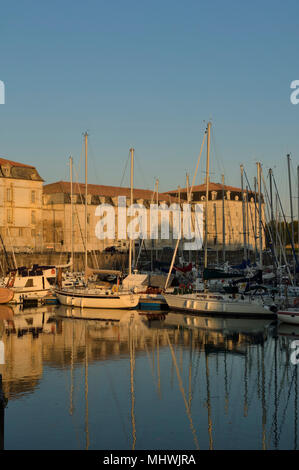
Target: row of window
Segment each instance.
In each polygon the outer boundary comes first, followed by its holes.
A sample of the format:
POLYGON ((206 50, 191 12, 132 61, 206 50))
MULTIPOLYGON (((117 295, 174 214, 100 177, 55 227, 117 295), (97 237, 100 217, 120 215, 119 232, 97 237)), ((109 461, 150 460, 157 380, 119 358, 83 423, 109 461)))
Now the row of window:
MULTIPOLYGON (((13 200, 13 193, 12 188, 7 188, 6 191, 6 201, 8 202, 12 202, 13 200)), ((37 200, 37 195, 35 190, 31 190, 30 196, 30 200, 32 204, 35 204, 37 200)))
POLYGON ((35 237, 36 235, 36 230, 34 229, 29 229, 22 227, 18 228, 13 228, 1 229, 6 231, 2 234, 8 236, 13 237, 22 237, 27 236, 35 237))
MULTIPOLYGON (((7 223, 13 223, 13 213, 11 208, 7 209, 7 223)), ((31 224, 36 224, 36 211, 32 210, 31 213, 31 224)))

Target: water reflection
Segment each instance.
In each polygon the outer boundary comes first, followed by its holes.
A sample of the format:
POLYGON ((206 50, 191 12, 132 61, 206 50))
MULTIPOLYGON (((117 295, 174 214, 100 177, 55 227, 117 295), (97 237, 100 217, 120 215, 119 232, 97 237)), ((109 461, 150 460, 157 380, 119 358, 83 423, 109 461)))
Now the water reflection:
POLYGON ((146 449, 296 449, 298 425, 298 382, 297 367, 290 362, 291 342, 299 336, 299 328, 291 325, 274 325, 266 319, 227 318, 186 315, 172 312, 156 314, 147 312, 115 310, 106 311, 47 306, 24 310, 4 306, 0 307, 0 340, 4 343, 5 362, 0 368, 3 379, 3 392, 10 402, 6 412, 6 448, 25 448, 146 449), (35 418, 35 424, 24 436, 17 435, 18 423, 29 410, 35 418), (59 436, 50 432, 51 422, 59 423, 59 436), (35 414, 37 409, 44 409, 43 421, 35 414))

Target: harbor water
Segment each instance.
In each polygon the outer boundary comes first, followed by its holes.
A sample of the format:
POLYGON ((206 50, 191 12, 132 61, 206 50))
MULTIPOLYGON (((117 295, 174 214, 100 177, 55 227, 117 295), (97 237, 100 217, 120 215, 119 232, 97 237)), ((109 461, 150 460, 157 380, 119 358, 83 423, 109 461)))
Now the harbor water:
POLYGON ((1 306, 0 311, 0 339, 3 353, 0 362, 3 395, 7 401, 3 415, 3 445, 5 449, 77 449, 134 450, 169 449, 173 450, 234 449, 298 449, 298 369, 294 347, 299 336, 299 328, 263 319, 227 318, 189 315, 181 313, 78 309, 49 305, 36 308, 22 310, 18 307, 1 306))

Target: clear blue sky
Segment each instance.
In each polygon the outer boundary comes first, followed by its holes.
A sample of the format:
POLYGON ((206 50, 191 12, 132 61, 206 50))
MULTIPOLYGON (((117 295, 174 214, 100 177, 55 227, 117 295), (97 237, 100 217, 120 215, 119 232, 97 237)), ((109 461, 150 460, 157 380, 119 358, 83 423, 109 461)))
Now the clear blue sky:
MULTIPOLYGON (((129 0, 43 1, 27 0, 23 2, 13 0, 1 3, 0 22, 0 79, 6 84, 6 105, 0 105, 0 154, 10 159, 35 165, 44 179, 49 182, 68 178, 68 158, 71 153, 78 168, 82 147, 82 133, 87 129, 90 134, 89 183, 119 185, 130 147, 136 149, 136 186, 152 188, 155 177, 159 177, 161 191, 184 185, 186 171, 192 177, 203 134, 204 122, 211 119, 213 123, 211 180, 219 181, 223 172, 229 185, 240 185, 239 163, 244 163, 247 173, 252 177, 255 173, 257 160, 262 161, 265 171, 272 166, 280 183, 287 182, 286 152, 291 152, 293 169, 299 162, 299 107, 290 103, 290 82, 299 78, 299 3, 294 0, 249 1, 156 0, 146 1, 129 0)), ((199 182, 202 182, 204 168, 202 164, 199 182)), ((78 179, 84 180, 83 165, 78 179)))

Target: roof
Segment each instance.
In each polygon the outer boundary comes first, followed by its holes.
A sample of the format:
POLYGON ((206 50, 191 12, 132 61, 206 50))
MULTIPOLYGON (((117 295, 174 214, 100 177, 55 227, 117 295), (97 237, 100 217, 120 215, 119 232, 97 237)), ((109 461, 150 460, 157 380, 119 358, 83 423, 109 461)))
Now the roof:
MULTIPOLYGON (((224 184, 220 183, 209 182, 209 190, 212 191, 216 190, 215 191, 221 190, 223 189, 223 185, 224 184)), ((200 184, 202 185, 193 186, 192 191, 193 192, 199 192, 206 191, 206 184, 200 184)), ((234 192, 232 191, 241 192, 241 188, 232 186, 224 185, 224 190, 234 192)), ((168 191, 165 193, 170 194, 178 194, 178 189, 174 190, 168 191)), ((180 192, 187 192, 187 188, 182 188, 181 187, 180 192)), ((191 185, 190 188, 188 189, 191 189, 191 185)))
POLYGON ((0 165, 3 165, 8 164, 15 167, 23 167, 35 169, 35 167, 30 165, 25 164, 13 161, 0 157, 0 165))
MULTIPOLYGON (((96 196, 103 196, 110 197, 125 196, 129 198, 131 193, 131 188, 102 185, 88 184, 88 194, 96 196)), ((60 181, 53 183, 44 185, 43 190, 44 194, 55 194, 60 193, 71 194, 71 182, 60 181)), ((133 195, 134 199, 141 199, 153 201, 153 204, 156 200, 156 194, 151 190, 133 188, 133 195)), ((82 194, 84 197, 85 191, 85 183, 73 183, 73 194, 82 194)), ((172 196, 167 193, 160 193, 158 199, 160 201, 177 202, 177 198, 172 196)))
POLYGON ((0 157, 0 178, 5 178, 22 179, 36 181, 45 181, 41 177, 38 172, 34 166, 21 163, 10 160, 0 157))

